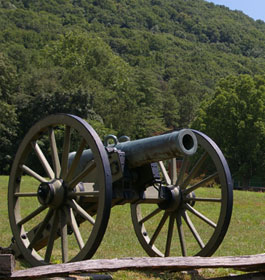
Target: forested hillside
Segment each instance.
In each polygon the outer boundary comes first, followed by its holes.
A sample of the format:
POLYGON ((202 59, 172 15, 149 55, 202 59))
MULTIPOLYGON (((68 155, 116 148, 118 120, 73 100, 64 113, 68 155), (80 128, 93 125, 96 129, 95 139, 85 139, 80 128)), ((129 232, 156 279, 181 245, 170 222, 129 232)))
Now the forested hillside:
POLYGON ((128 135, 134 138, 150 135, 170 129, 189 126, 194 120, 202 101, 210 101, 214 96, 216 86, 219 80, 229 75, 248 74, 252 76, 265 73, 265 22, 255 21, 239 11, 232 11, 223 6, 216 6, 203 0, 57 0, 46 1, 26 0, 0 0, 0 170, 2 174, 8 171, 19 141, 34 122, 46 115, 57 112, 73 113, 89 120, 101 136, 109 132, 119 135, 128 135))

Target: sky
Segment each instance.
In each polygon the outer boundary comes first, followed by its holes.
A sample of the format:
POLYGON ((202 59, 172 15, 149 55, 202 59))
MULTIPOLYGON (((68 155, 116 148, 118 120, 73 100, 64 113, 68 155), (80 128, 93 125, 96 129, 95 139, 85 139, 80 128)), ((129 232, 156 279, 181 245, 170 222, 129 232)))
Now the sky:
POLYGON ((232 10, 238 10, 243 12, 252 18, 256 20, 260 19, 261 20, 265 21, 265 0, 208 0, 206 1, 211 2, 218 5, 223 5, 231 9, 232 10))

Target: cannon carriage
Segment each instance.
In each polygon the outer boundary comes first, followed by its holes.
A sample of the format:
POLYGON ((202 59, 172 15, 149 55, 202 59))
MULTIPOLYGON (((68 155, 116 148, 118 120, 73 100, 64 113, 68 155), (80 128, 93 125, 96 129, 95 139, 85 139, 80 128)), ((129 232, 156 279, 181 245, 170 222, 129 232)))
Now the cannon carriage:
POLYGON ((8 188, 8 205, 9 219, 13 235, 12 247, 18 255, 22 255, 32 266, 61 262, 72 262, 92 258, 104 237, 112 206, 130 203, 132 223, 137 237, 142 247, 149 256, 158 256, 163 257, 181 255, 186 256, 190 255, 211 256, 220 245, 227 231, 231 217, 233 200, 231 175, 226 160, 217 145, 207 135, 195 130, 185 129, 143 139, 131 141, 126 137, 119 139, 112 135, 107 136, 103 143, 95 131, 87 122, 76 116, 65 114, 55 114, 42 119, 31 128, 20 145, 13 163, 8 188), (210 215, 208 209, 214 209, 210 215), (35 180, 27 180, 28 176, 35 180))

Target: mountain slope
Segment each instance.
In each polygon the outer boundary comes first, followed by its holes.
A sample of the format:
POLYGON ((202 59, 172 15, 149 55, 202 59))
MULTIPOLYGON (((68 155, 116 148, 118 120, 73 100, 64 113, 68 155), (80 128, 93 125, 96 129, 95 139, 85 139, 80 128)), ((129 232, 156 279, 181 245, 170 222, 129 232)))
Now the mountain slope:
MULTIPOLYGON (((65 112, 77 114, 84 118, 92 120, 102 134, 109 130, 118 134, 128 134, 135 138, 172 128, 188 126, 194 118, 201 101, 212 98, 216 84, 220 78, 233 74, 263 74, 265 67, 265 22, 256 21, 238 11, 232 11, 223 6, 216 6, 203 0, 56 0, 46 1, 24 0, 0 0, 0 71, 1 75, 0 98, 3 108, 8 104, 15 107, 17 128, 16 134, 12 125, 12 135, 17 134, 17 141, 24 135, 29 126, 44 115, 56 112, 65 112), (12 80, 9 72, 12 68, 12 80), (38 115, 35 108, 39 108, 38 115)), ((4 134, 3 139, 9 137, 4 134)))

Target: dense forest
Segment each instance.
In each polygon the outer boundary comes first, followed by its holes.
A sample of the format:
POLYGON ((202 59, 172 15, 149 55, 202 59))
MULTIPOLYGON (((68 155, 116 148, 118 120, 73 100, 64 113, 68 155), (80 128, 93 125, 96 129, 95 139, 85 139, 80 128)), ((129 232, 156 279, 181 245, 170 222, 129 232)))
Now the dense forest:
MULTIPOLYGON (((239 120, 229 119, 236 125, 230 129, 239 129, 240 118, 259 112, 255 117, 251 115, 250 127, 258 123, 255 151, 255 160, 259 159, 259 168, 253 169, 252 175, 264 176, 265 161, 263 144, 265 137, 264 95, 265 73, 265 22, 252 19, 239 11, 232 11, 224 6, 217 6, 202 0, 55 0, 46 1, 25 0, 0 0, 0 174, 8 173, 15 152, 21 139, 32 124, 44 116, 56 112, 64 112, 76 114, 88 120, 101 136, 111 132, 117 135, 128 135, 133 139, 148 136, 171 129, 186 127, 200 128, 214 138, 225 152, 227 157, 233 159, 227 143, 219 136, 227 133, 227 127, 219 125, 214 119, 217 115, 221 123, 229 114, 221 114, 228 103, 216 101, 233 91, 239 99, 244 97, 238 89, 249 83, 251 90, 259 93, 250 103, 254 100, 261 104, 259 110, 254 109, 248 114, 244 108, 245 115, 236 114, 239 120)), ((247 124, 244 129, 237 137, 246 134, 247 124)), ((238 168, 238 161, 232 171, 236 172, 238 168)), ((236 136, 232 143, 238 142, 236 136)), ((247 172, 249 165, 242 172, 247 172)))

